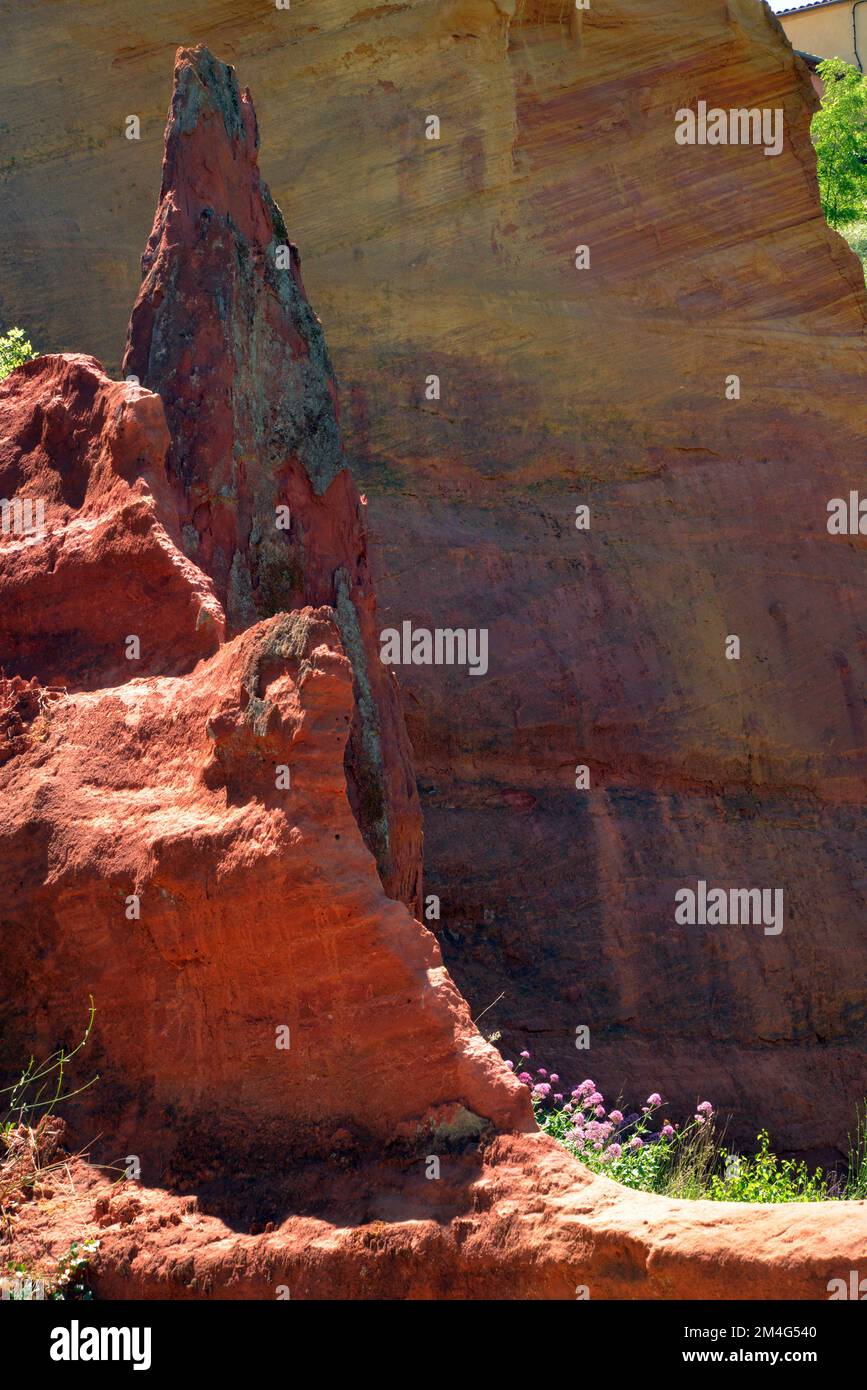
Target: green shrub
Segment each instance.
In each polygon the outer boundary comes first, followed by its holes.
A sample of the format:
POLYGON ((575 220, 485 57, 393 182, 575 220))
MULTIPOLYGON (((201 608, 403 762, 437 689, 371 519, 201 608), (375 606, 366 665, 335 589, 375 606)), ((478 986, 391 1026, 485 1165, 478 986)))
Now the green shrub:
POLYGON ((4 379, 15 369, 38 355, 33 349, 32 344, 25 337, 24 330, 13 326, 5 335, 0 335, 0 380, 4 379))
POLYGON ((829 1198, 828 1180, 818 1168, 811 1176, 804 1161, 778 1158, 770 1149, 770 1139, 767 1131, 762 1130, 758 1137, 758 1152, 753 1156, 726 1155, 727 1164, 724 1172, 711 1174, 706 1195, 712 1200, 769 1203, 823 1201, 829 1198))

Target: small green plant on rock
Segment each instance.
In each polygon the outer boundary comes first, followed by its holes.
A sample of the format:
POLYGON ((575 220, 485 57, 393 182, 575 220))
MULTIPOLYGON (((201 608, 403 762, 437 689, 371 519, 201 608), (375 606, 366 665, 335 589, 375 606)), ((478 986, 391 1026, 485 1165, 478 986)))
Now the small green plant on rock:
POLYGON ((53 1273, 46 1276, 35 1274, 22 1263, 8 1265, 8 1275, 0 1280, 0 1297, 7 1301, 92 1301, 94 1295, 87 1282, 87 1269, 91 1255, 99 1248, 99 1240, 91 1238, 81 1242, 73 1241, 68 1252, 59 1259, 53 1273))
POLYGON ((35 358, 37 354, 21 328, 13 327, 5 334, 0 336, 0 381, 8 376, 14 369, 35 358))
POLYGON ((769 1133, 763 1129, 758 1136, 758 1152, 753 1156, 725 1155, 725 1168, 722 1174, 716 1172, 710 1176, 707 1196, 713 1200, 770 1203, 823 1201, 829 1199, 829 1185, 827 1177, 818 1168, 811 1174, 804 1162, 793 1159, 781 1159, 771 1151, 769 1133))
POLYGON ((64 1091, 66 1069, 71 1061, 86 1045, 92 1031, 96 1008, 91 997, 88 1020, 83 1037, 71 1051, 61 1048, 40 1063, 32 1055, 17 1081, 0 1092, 0 1096, 8 1096, 7 1110, 0 1121, 0 1216, 8 1223, 23 1201, 29 1200, 51 1172, 65 1167, 67 1159, 62 1147, 65 1131, 64 1121, 52 1113, 57 1104, 80 1094, 98 1080, 98 1076, 73 1091, 64 1091))

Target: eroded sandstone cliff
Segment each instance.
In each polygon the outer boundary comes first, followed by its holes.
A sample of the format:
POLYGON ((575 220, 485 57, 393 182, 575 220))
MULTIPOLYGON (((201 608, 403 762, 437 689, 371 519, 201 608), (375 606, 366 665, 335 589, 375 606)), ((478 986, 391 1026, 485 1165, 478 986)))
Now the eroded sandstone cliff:
MULTIPOLYGON (((44 356, 0 384, 0 483, 19 498, 46 502, 36 533, 5 538, 0 556, 6 608, 0 653, 0 874, 4 1068, 76 1037, 89 994, 98 1018, 86 1055, 100 1082, 67 1106, 81 1139, 99 1121, 98 1158, 141 1162, 140 1184, 74 1161, 74 1181, 16 1216, 11 1252, 34 1272, 48 1271, 74 1235, 100 1231, 96 1291, 106 1297, 273 1297, 279 1285, 296 1297, 642 1297, 824 1297, 828 1282, 867 1258, 863 1202, 797 1212, 651 1199, 592 1177, 534 1128, 527 1093, 475 1029, 430 933, 384 891, 353 803, 352 729, 361 700, 357 648, 377 633, 357 498, 339 463, 326 356, 291 258, 287 281, 273 277, 271 256, 285 229, 257 180, 252 104, 207 50, 179 52, 162 190, 125 364, 158 387, 110 380, 91 357, 44 356), (298 529, 277 542, 266 527, 285 498, 298 529), (304 411, 304 376, 318 367, 317 410, 304 411), (331 440, 333 475, 317 471, 322 428, 331 440), (274 603, 269 567, 298 577, 274 603)), ((385 777, 408 774, 404 739, 382 740, 385 777)), ((393 713, 401 718, 394 686, 372 687, 393 713)), ((408 789, 401 814, 411 844, 413 803, 408 789)))
POLYGON ((2 773, 4 1050, 6 1065, 72 1035, 91 995, 101 1016, 94 1043, 104 1083, 84 1104, 149 1155, 152 1175, 187 1136, 231 1150, 236 1134, 302 1154, 319 1152, 343 1122, 362 1144, 415 1136, 415 1130, 532 1124, 529 1101, 476 1032, 442 965, 434 938, 380 888, 369 848, 389 854, 382 877, 412 900, 420 869, 417 804, 396 686, 377 659, 360 500, 343 465, 324 343, 298 279, 297 252, 284 275, 272 270, 279 214, 257 177, 255 113, 231 71, 202 49, 179 51, 160 203, 130 332, 128 363, 165 392, 165 400, 135 380, 112 383, 94 359, 46 355, 0 384, 0 483, 7 497, 42 506, 37 526, 2 539, 0 653, 5 741, 2 773), (406 1067, 426 1094, 420 1108, 407 1100, 406 1067), (369 809, 376 789, 386 833, 380 845, 369 809), (291 530, 275 526, 282 501, 291 503, 291 530))
POLYGON ((401 673, 423 800, 426 889, 442 898, 442 947, 476 1014, 506 991, 486 1021, 513 1051, 526 1042, 571 1076, 576 1025, 590 1027, 593 1076, 635 1098, 655 1087, 684 1107, 705 1093, 734 1114, 741 1139, 766 1122, 780 1144, 803 1150, 842 1144, 865 1086, 865 906, 863 541, 827 537, 826 502, 857 485, 864 452, 864 283, 858 263, 821 217, 808 130, 814 96, 777 23, 757 0, 595 0, 579 26, 556 0, 424 0, 362 8, 348 0, 298 1, 286 12, 246 0, 161 0, 142 15, 125 3, 8 12, 3 67, 8 126, 0 223, 0 318, 25 322, 39 344, 94 350, 116 365, 153 199, 152 170, 162 131, 162 76, 176 42, 206 39, 243 65, 268 123, 267 175, 298 239, 339 374, 350 465, 367 494, 381 615, 390 622, 489 628, 490 674, 476 681, 459 669, 407 667, 401 673), (728 887, 782 887, 787 907, 783 934, 677 927, 673 893, 702 879, 728 887), (698 102, 783 111, 784 149, 678 147, 674 112, 698 102), (27 87, 33 56, 57 81, 27 87), (591 506, 590 531, 574 530, 575 505, 591 506), (123 138, 127 114, 141 118, 141 141, 123 138), (741 661, 724 659, 727 635, 741 636, 741 661), (590 767, 591 790, 575 790, 576 766, 590 767), (590 270, 575 270, 576 246, 590 247, 590 270), (740 401, 725 399, 728 375, 741 377, 740 401), (424 138, 429 114, 440 117, 440 140, 424 138), (440 400, 425 399, 429 375, 440 377, 440 400))

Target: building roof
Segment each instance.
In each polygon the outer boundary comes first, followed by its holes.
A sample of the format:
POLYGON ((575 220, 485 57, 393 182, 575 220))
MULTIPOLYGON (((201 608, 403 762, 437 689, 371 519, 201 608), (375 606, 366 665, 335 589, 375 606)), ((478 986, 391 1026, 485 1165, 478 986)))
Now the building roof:
POLYGON ((826 7, 833 4, 842 3, 842 0, 768 0, 771 9, 777 15, 786 15, 814 8, 826 7))

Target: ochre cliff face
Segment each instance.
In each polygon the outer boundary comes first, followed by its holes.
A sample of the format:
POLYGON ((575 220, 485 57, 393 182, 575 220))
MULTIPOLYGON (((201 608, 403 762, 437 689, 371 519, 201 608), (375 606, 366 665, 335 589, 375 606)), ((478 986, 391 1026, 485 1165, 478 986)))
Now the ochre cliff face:
MULTIPOLYGON (((250 174, 251 227, 224 213, 224 271, 207 278, 228 158, 251 169, 252 107, 207 50, 180 50, 165 169, 173 170, 172 139, 205 131, 194 167, 214 185, 166 179, 126 362, 158 381, 167 401, 141 384, 111 381, 91 357, 45 355, 0 384, 0 482, 23 498, 46 500, 44 525, 35 535, 2 537, 0 581, 11 616, 0 631, 0 966, 4 1073, 78 1035, 89 994, 97 1021, 84 1057, 100 1079, 63 1107, 83 1139, 98 1131, 99 1158, 139 1157, 140 1184, 72 1158, 73 1183, 53 1201, 31 1203, 15 1220, 8 1255, 39 1275, 85 1230, 101 1231, 93 1278, 100 1297, 269 1298, 287 1284, 293 1297, 573 1297, 581 1287, 592 1297, 816 1298, 867 1257, 864 1203, 820 1204, 807 1211, 662 1201, 593 1177, 533 1124, 529 1094, 480 1035, 445 968, 436 939, 384 890, 352 804, 353 761, 346 756, 360 695, 349 603, 364 643, 377 624, 351 486, 339 472, 318 491, 305 464, 321 417, 301 417, 285 472, 256 451, 269 442, 242 398, 227 424, 225 389, 251 384, 238 362, 274 360, 300 308, 268 320, 272 284, 262 254, 244 314, 232 318, 232 267, 260 221, 259 186, 250 174), (303 528, 291 535, 313 578, 273 614, 231 609, 232 574, 246 574, 253 605, 262 582, 261 532, 287 477, 303 528), (184 334, 219 334, 210 309, 225 279, 225 317, 239 349, 226 380, 222 352, 207 360, 212 388, 193 398, 195 355, 184 361, 184 334), (329 559, 349 537, 361 548, 348 585, 320 602, 329 559), (193 189, 214 211, 201 241, 185 234, 202 220, 193 189), (240 122, 224 122, 218 95, 228 93, 240 122), (236 431, 247 468, 231 470, 236 431), (180 205, 190 216, 163 243, 180 205), (306 497, 302 468, 320 501, 306 497)), ((296 338, 281 363, 288 376, 310 358, 296 338)), ((400 742, 383 742, 386 771, 406 768, 400 742)))
POLYGON ((6 1061, 33 1044, 48 1052, 59 1033, 73 1034, 92 994, 99 1013, 91 1064, 101 1078, 92 1098, 97 1116, 112 1115, 111 1145, 128 1136, 150 1172, 192 1134, 229 1152, 240 1136, 280 1142, 284 1154, 318 1152, 344 1124, 359 1144, 415 1138, 417 1125, 451 1123, 462 1107, 468 1126, 530 1124, 528 1098, 471 1026, 467 1009, 443 970, 435 939, 383 894, 347 800, 343 755, 352 713, 352 676, 330 609, 305 609, 257 624, 186 676, 133 679, 124 685, 60 695, 7 682, 3 709, 18 715, 3 749, 3 955, 6 1061), (408 1077, 425 1093, 414 1124, 408 1077), (289 768, 291 789, 275 788, 275 769, 289 768), (22 1009, 38 1037, 29 1045, 22 1009))
POLYGON ((293 268, 273 277, 263 236, 280 218, 256 171, 255 114, 230 70, 200 48, 178 52, 160 203, 126 361, 165 392, 165 401, 139 380, 112 382, 92 357, 41 356, 0 383, 0 486, 11 504, 0 548, 0 890, 5 904, 0 945, 5 1071, 75 1035, 92 998, 100 1018, 92 1041, 102 1084, 84 1095, 85 1121, 104 1123, 110 1147, 131 1143, 153 1175, 211 1143, 224 1157, 255 1142, 306 1158, 327 1151, 340 1127, 360 1148, 534 1127, 528 1094, 472 1026, 466 1005, 445 972, 435 938, 382 889, 367 841, 375 838, 358 790, 380 789, 391 875, 412 899, 420 870, 417 801, 397 689, 377 659, 360 500, 343 464, 324 342, 293 268), (280 499, 291 502, 291 530, 284 550, 273 517, 280 499), (378 781, 363 760, 375 735, 378 781), (295 577, 278 599, 272 591, 286 573, 295 577))
POLYGON ((419 1134, 479 1134, 484 1128, 533 1128, 528 1095, 472 1026, 466 1006, 445 972, 435 938, 383 892, 349 801, 344 756, 354 713, 353 672, 331 607, 305 607, 260 621, 225 643, 223 612, 205 575, 174 545, 179 525, 165 481, 170 444, 160 399, 139 386, 111 382, 92 358, 48 356, 23 367, 0 386, 3 480, 26 478, 30 496, 48 499, 43 534, 4 540, 0 558, 6 612, 0 663, 0 888, 2 893, 3 1067, 10 1073, 31 1050, 45 1056, 81 1028, 92 996, 99 1016, 89 1059, 101 1080, 84 1098, 83 1129, 99 1120, 113 1155, 126 1139, 154 1177, 173 1153, 215 1144, 224 1155, 255 1140, 304 1157, 321 1152, 342 1124, 353 1144, 416 1143, 419 1134), (141 655, 127 657, 130 636, 139 638, 141 655))
POLYGON ((653 1087, 684 1108, 702 1094, 733 1114, 738 1139, 767 1123, 781 1148, 839 1146, 865 1089, 865 904, 863 540, 827 535, 826 503, 858 486, 864 459, 865 295, 859 264, 821 218, 808 130, 814 97, 776 22, 752 0, 597 0, 579 26, 562 24, 557 4, 416 3, 361 9, 343 0, 279 11, 243 2, 151 6, 146 22, 125 3, 10 17, 5 77, 16 165, 3 171, 2 317, 24 322, 39 343, 97 351, 116 364, 153 199, 151 168, 162 130, 162 74, 177 41, 206 39, 245 70, 269 133, 265 173, 305 254, 305 280, 329 333, 352 472, 366 493, 381 625, 488 627, 491 670, 483 679, 446 667, 400 669, 425 818, 425 890, 442 898, 441 945, 475 1013, 506 994, 485 1020, 513 1051, 526 1042, 566 1075, 588 1071, 606 1090, 638 1099, 653 1087), (784 932, 675 925, 674 893, 698 882, 785 891, 784 932), (698 103, 783 110, 786 142, 778 158, 753 147, 680 147, 674 141, 674 112, 698 103), (18 85, 31 44, 63 80, 35 99, 18 85), (94 82, 87 104, 64 78, 70 43, 86 54, 94 82), (123 139, 123 120, 139 113, 142 141, 123 139), (574 1051, 576 1026, 590 1027, 590 1054, 574 1051), (577 505, 591 506, 590 531, 574 529, 577 505), (425 140, 427 115, 441 118, 440 141, 425 140), (728 635, 741 637, 740 661, 724 658, 728 635), (726 377, 740 376, 741 399, 726 400, 726 377), (575 789, 576 766, 590 767, 590 790, 575 789), (590 247, 590 270, 575 269, 577 246, 590 247), (440 376, 440 400, 424 396, 429 375, 440 376))
POLYGON ((163 467, 169 439, 161 403, 147 391, 109 381, 93 358, 52 357, 22 367, 4 385, 0 402, 0 494, 20 507, 9 514, 0 571, 0 661, 8 673, 55 687, 89 689, 125 682, 133 668, 137 675, 186 672, 217 649, 226 629, 222 608, 207 577, 178 553, 179 530, 163 467), (127 635, 139 640, 134 668, 127 654, 127 635))

